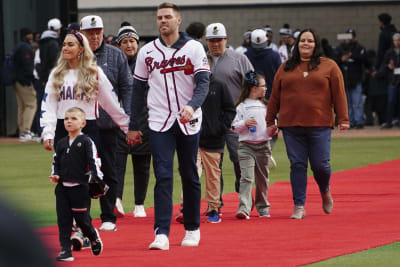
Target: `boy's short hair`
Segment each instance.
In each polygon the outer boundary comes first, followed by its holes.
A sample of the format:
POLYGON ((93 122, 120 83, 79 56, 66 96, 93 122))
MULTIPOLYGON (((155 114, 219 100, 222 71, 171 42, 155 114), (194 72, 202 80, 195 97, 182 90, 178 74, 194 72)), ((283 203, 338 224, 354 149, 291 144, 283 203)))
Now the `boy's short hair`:
POLYGON ((171 8, 176 12, 179 14, 180 14, 180 10, 178 6, 172 3, 167 2, 163 2, 165 3, 160 3, 162 4, 158 5, 157 10, 163 9, 166 8, 171 8))
POLYGON ((79 118, 80 117, 84 120, 86 120, 86 115, 84 110, 78 107, 71 107, 73 108, 69 108, 65 113, 77 112, 79 114, 79 118))

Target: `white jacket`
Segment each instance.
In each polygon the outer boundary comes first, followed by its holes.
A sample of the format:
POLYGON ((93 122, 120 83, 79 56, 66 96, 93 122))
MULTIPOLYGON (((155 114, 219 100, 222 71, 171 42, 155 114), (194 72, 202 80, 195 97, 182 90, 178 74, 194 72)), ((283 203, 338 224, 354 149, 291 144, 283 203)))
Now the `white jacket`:
POLYGON ((54 69, 50 74, 49 79, 46 85, 44 95, 42 100, 40 124, 43 129, 42 136, 43 140, 54 139, 56 126, 58 119, 64 119, 66 110, 72 107, 78 107, 84 110, 86 114, 86 120, 96 120, 98 116, 98 104, 108 113, 116 124, 127 134, 129 123, 129 116, 124 112, 119 103, 116 95, 111 84, 100 67, 97 67, 98 71, 98 91, 97 100, 92 100, 88 101, 84 99, 75 99, 73 88, 77 81, 78 70, 69 70, 64 77, 64 82, 61 88, 61 93, 59 98, 57 98, 53 85, 53 81, 54 69))

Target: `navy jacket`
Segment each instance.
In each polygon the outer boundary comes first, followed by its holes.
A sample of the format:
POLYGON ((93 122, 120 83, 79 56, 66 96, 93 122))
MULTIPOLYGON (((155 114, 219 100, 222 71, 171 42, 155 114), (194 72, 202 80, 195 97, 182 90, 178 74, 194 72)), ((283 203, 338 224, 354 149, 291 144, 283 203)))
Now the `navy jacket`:
POLYGON ((16 81, 25 86, 32 85, 34 80, 33 72, 34 66, 34 54, 31 45, 27 42, 21 41, 18 45, 14 53, 14 65, 16 73, 16 81))
MULTIPOLYGON (((132 91, 133 79, 130 68, 129 68, 127 59, 121 50, 116 47, 104 43, 104 40, 102 44, 94 53, 97 59, 97 65, 102 68, 102 69, 113 86, 114 91, 118 97, 118 98, 124 110, 129 116, 130 112, 132 91)), ((97 121, 98 126, 102 129, 106 129, 119 128, 113 121, 109 115, 100 107, 99 110, 99 118, 97 121)))
POLYGON ((263 74, 265 76, 267 88, 266 99, 268 99, 271 94, 272 90, 272 86, 275 74, 280 66, 282 62, 280 57, 278 53, 270 48, 262 49, 255 49, 250 47, 245 53, 249 60, 253 66, 256 72, 263 74))

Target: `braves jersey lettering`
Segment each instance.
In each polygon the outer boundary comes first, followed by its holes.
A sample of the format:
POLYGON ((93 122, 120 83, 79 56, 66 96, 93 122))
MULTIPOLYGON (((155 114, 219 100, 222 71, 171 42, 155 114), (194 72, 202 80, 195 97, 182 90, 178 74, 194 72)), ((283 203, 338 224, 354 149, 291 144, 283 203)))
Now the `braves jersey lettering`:
POLYGON ((192 73, 187 73, 187 75, 189 75, 193 73, 193 67, 194 67, 191 63, 190 59, 186 60, 186 56, 184 55, 185 56, 174 58, 174 57, 168 60, 163 60, 160 62, 156 61, 153 57, 146 57, 145 60, 146 65, 149 73, 153 72, 154 69, 162 69, 161 72, 162 73, 172 72, 175 71, 192 69, 192 73), (172 68, 167 68, 167 67, 171 67, 172 68))

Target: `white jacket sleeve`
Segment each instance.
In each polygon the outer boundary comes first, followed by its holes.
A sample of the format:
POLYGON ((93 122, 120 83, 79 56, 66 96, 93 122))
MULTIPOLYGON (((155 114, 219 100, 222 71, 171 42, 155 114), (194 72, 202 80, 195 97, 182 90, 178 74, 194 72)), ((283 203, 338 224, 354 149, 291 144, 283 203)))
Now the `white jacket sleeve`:
POLYGON ((98 79, 99 79, 98 98, 97 99, 99 104, 110 116, 113 120, 121 129, 124 133, 128 133, 129 121, 129 117, 124 111, 118 101, 117 95, 113 91, 112 85, 104 73, 102 69, 98 67, 98 79))
POLYGON ((243 103, 242 103, 238 105, 236 109, 236 115, 232 123, 232 131, 235 132, 239 133, 245 131, 245 130, 248 131, 248 129, 246 125, 245 124, 244 111, 244 107, 243 103))
POLYGON ((43 128, 42 133, 42 137, 44 141, 50 139, 54 139, 56 126, 57 122, 57 116, 58 102, 56 94, 53 85, 53 73, 51 73, 48 80, 46 84, 45 91, 42 100, 41 111, 40 122, 40 126, 43 128))

